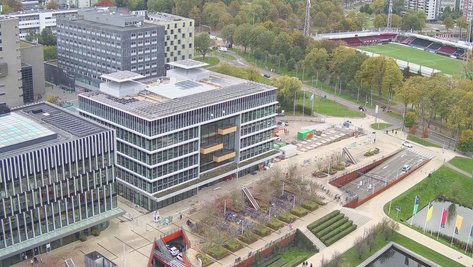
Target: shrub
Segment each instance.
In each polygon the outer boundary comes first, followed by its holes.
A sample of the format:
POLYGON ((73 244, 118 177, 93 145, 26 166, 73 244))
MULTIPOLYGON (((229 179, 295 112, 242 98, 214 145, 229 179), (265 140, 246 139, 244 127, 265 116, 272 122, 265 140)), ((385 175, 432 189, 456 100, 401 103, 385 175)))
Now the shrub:
POLYGON ((204 267, 208 266, 213 263, 212 259, 205 255, 206 254, 198 253, 196 256, 196 258, 201 260, 202 262, 202 266, 204 267))
POLYGON ((297 218, 295 216, 288 212, 281 214, 278 219, 286 223, 290 223, 296 220, 297 218))
POLYGON ((351 232, 355 230, 358 227, 355 225, 353 225, 341 232, 331 238, 327 240, 326 239, 325 245, 329 246, 331 245, 343 237, 347 235, 351 232))
POLYGON ((206 245, 203 250, 206 253, 215 259, 219 260, 223 258, 229 254, 229 252, 221 246, 217 244, 213 243, 206 245))
POLYGON ((236 239, 232 239, 224 244, 224 247, 233 252, 235 252, 239 250, 243 247, 243 244, 236 239))
POLYGON ((255 233, 260 236, 263 237, 264 237, 270 234, 271 232, 271 231, 268 227, 264 226, 260 226, 256 228, 255 227, 254 233, 255 233))
POLYGON ((100 235, 100 231, 97 229, 93 229, 91 233, 92 235, 97 237, 98 236, 100 235))
POLYGON ((415 135, 417 131, 417 126, 414 124, 410 127, 409 131, 410 133, 415 135))
POLYGON ((318 249, 308 237, 298 229, 297 228, 295 235, 295 239, 297 243, 298 241, 298 246, 299 244, 303 245, 301 247, 309 251, 313 251, 318 252, 318 249))
POLYGON ((460 151, 467 152, 473 152, 473 130, 464 130, 462 132, 458 142, 457 147, 460 151))
POLYGON ((306 215, 307 215, 308 212, 309 211, 301 207, 296 207, 291 210, 291 212, 292 214, 298 216, 298 217, 302 217, 306 215))
POLYGON ((323 223, 340 214, 340 210, 335 210, 319 219, 315 221, 307 226, 308 229, 311 229, 315 227, 319 224, 323 223))
POLYGON ((250 232, 246 232, 244 233, 238 237, 239 240, 247 244, 251 244, 255 242, 258 239, 256 235, 250 232))
POLYGON ((339 214, 334 217, 315 227, 310 230, 313 232, 318 232, 339 220, 341 220, 344 216, 344 214, 339 214))
POLYGON ((267 222, 266 226, 267 226, 274 230, 277 230, 283 227, 284 225, 284 223, 277 219, 274 218, 272 219, 268 222, 267 222))
POLYGON ((311 200, 304 202, 301 206, 306 209, 310 211, 312 211, 316 210, 319 206, 320 205, 315 202, 316 201, 309 201, 311 200))
POLYGON ((79 236, 79 240, 82 242, 85 242, 87 240, 87 236, 83 233, 82 232, 79 236))

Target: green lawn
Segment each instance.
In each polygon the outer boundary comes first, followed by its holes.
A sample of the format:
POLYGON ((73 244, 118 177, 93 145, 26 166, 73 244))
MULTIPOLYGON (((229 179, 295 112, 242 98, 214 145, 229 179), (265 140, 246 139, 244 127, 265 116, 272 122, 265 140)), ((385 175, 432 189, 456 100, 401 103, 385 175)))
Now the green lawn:
POLYGON ((405 247, 410 250, 442 266, 447 266, 451 267, 462 266, 462 265, 437 252, 406 237, 398 233, 395 233, 391 240, 386 241, 383 235, 379 234, 378 235, 375 241, 375 244, 371 252, 366 253, 361 259, 358 256, 355 248, 353 247, 351 248, 342 255, 342 264, 338 266, 346 267, 357 266, 362 262, 386 245, 389 241, 393 241, 398 244, 405 247))
POLYGON ((441 147, 437 145, 424 139, 411 134, 409 134, 407 138, 407 140, 414 142, 415 142, 424 146, 433 147, 437 147, 437 148, 441 147))
POLYGON ((212 55, 218 56, 229 60, 235 60, 236 58, 232 55, 225 52, 215 51, 214 52, 213 50, 212 55))
POLYGON ((473 159, 469 158, 460 157, 456 157, 449 161, 450 165, 451 164, 458 168, 459 168, 469 173, 473 173, 473 159))
POLYGON ((214 66, 218 64, 219 64, 220 60, 218 58, 214 57, 212 57, 206 56, 204 60, 202 57, 193 58, 196 60, 207 63, 208 64, 210 65, 206 67, 209 67, 214 66))
POLYGON ((314 254, 313 252, 309 252, 300 248, 293 246, 281 254, 278 260, 271 263, 271 264, 265 266, 270 267, 290 267, 297 266, 302 262, 307 259, 314 254))
MULTIPOLYGON (((248 69, 236 67, 228 65, 224 67, 221 65, 211 68, 213 69, 210 70, 220 73, 240 78, 244 79, 249 80, 249 74, 248 69)), ((272 85, 272 81, 269 79, 259 74, 256 78, 256 82, 263 83, 263 84, 272 85)))
POLYGON ((370 46, 365 46, 359 47, 359 49, 383 55, 401 60, 436 69, 440 70, 444 73, 456 76, 460 76, 462 68, 462 62, 459 60, 413 48, 408 47, 396 44, 388 44, 384 45, 370 46))
POLYGON ((374 123, 370 125, 371 127, 372 128, 376 130, 381 130, 392 126, 391 124, 387 123, 374 123))
MULTIPOLYGON (((447 167, 441 167, 431 175, 404 193, 392 200, 390 217, 396 220, 402 219, 405 222, 412 216, 414 202, 417 195, 420 199, 420 205, 419 210, 428 205, 429 202, 436 199, 441 196, 453 202, 466 207, 473 207, 473 194, 470 192, 473 187, 473 179, 465 176, 447 167), (396 215, 395 207, 400 207, 399 218, 396 215)), ((384 206, 385 213, 388 213, 389 203, 384 206)))
MULTIPOLYGON (((343 105, 339 104, 338 102, 320 97, 314 96, 314 112, 325 115, 330 116, 337 117, 356 118, 365 117, 365 113, 353 110, 352 110, 343 105)), ((305 109, 310 110, 312 107, 312 102, 310 99, 310 93, 306 93, 305 98, 305 109)), ((301 108, 297 111, 302 111, 303 102, 304 102, 303 98, 299 98, 297 103, 301 108)), ((286 113, 292 115, 293 111, 293 107, 291 107, 286 109, 286 113)))

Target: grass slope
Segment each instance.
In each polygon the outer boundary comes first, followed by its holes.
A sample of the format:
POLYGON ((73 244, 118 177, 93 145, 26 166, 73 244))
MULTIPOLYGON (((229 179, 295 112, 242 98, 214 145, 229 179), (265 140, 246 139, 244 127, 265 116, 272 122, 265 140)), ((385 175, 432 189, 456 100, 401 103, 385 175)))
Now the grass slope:
MULTIPOLYGON (((356 118, 365 117, 365 113, 353 110, 352 110, 347 107, 332 100, 326 99, 320 97, 314 96, 314 112, 329 116, 337 117, 356 118)), ((305 97, 305 109, 310 110, 312 107, 312 101, 310 100, 311 94, 306 92, 305 97)), ((289 115, 293 115, 293 107, 288 107, 285 112, 289 115)), ((297 102, 300 107, 302 107, 304 101, 302 97, 297 100, 297 102)), ((298 111, 302 111, 302 109, 298 111)))
MULTIPOLYGON (((412 216, 414 201, 417 195, 420 199, 420 204, 419 211, 431 201, 436 199, 440 196, 443 196, 447 199, 460 205, 467 207, 473 207, 473 195, 471 192, 471 188, 473 188, 473 179, 465 176, 447 167, 442 167, 428 177, 404 193, 392 200, 392 205, 391 214, 388 214, 392 219, 397 220, 394 208, 398 206, 402 209, 399 213, 399 218, 405 222, 412 216)), ((388 211, 389 203, 387 203, 384 208, 386 214, 388 211)))
POLYGON ((408 47, 396 44, 385 44, 387 45, 367 46, 359 47, 359 49, 383 55, 405 61, 428 67, 437 69, 443 72, 443 73, 458 76, 461 74, 462 66, 462 62, 459 60, 413 48, 408 47))
POLYGON ((218 59, 219 58, 206 56, 205 59, 201 57, 194 58, 194 59, 208 64, 210 65, 206 67, 209 67, 214 66, 218 64, 219 64, 220 60, 218 59))
POLYGON ((473 159, 469 158, 460 157, 456 157, 451 160, 448 162, 458 168, 463 170, 469 173, 473 173, 473 159))
POLYGON ((411 134, 410 133, 407 137, 407 140, 409 140, 413 142, 415 142, 424 146, 433 147, 437 147, 437 148, 441 147, 437 145, 424 139, 411 134))
POLYGON ((462 265, 435 251, 412 240, 398 233, 395 233, 391 240, 386 241, 383 235, 379 234, 376 239, 374 247, 370 253, 365 253, 361 259, 358 257, 355 246, 351 248, 342 255, 342 264, 338 266, 346 267, 357 266, 362 262, 386 245, 389 241, 393 241, 398 244, 405 247, 410 250, 442 266, 447 266, 451 267, 462 266, 462 265))
POLYGON ((392 126, 392 124, 386 123, 374 123, 370 125, 370 127, 376 130, 382 130, 386 128, 388 128, 392 126))

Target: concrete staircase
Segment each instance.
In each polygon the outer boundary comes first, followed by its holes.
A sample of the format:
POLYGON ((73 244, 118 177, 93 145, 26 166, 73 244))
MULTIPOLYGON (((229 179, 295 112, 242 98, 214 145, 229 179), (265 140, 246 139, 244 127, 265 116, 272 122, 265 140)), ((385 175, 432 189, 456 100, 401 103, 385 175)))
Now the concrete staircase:
POLYGON ((326 247, 323 243, 323 242, 318 239, 311 231, 306 228, 305 227, 302 231, 302 233, 308 237, 317 248, 320 251, 326 247))
POLYGON ((260 207, 256 200, 254 198, 251 193, 246 187, 242 187, 242 190, 247 198, 250 202, 252 206, 256 211, 260 209, 260 207))
POLYGON ((350 161, 354 164, 358 163, 357 162, 353 155, 351 153, 346 146, 345 148, 344 146, 343 151, 350 161))
POLYGON ((343 207, 340 211, 344 214, 351 220, 352 220, 355 225, 359 228, 363 225, 370 221, 371 219, 372 218, 367 215, 366 215, 361 212, 354 209, 348 208, 343 207))

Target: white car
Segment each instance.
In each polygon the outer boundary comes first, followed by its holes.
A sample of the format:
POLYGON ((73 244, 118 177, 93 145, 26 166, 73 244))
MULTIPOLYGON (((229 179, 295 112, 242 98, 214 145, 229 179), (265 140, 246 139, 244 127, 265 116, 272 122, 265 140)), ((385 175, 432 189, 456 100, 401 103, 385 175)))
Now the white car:
POLYGON ((172 256, 177 256, 180 252, 176 247, 172 246, 173 247, 168 247, 168 251, 170 252, 172 256))
POLYGON ((409 172, 407 171, 411 170, 412 166, 408 165, 410 164, 406 164, 402 167, 402 171, 405 172, 409 172))
POLYGON ((402 144, 402 146, 409 148, 412 148, 413 147, 412 143, 408 142, 409 141, 404 141, 402 144))
POLYGON ((180 261, 183 262, 184 262, 182 257, 182 253, 179 253, 176 258, 180 261))

